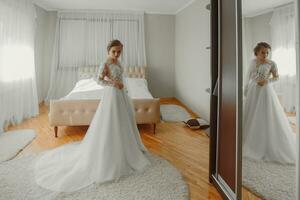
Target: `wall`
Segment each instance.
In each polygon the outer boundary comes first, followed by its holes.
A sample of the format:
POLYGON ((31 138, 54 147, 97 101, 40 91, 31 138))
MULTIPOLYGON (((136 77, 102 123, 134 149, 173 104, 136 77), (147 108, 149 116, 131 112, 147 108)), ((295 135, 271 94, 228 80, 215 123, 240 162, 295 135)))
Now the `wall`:
POLYGON ((254 17, 251 18, 250 23, 252 38, 252 44, 256 45, 255 44, 261 41, 265 41, 266 42, 271 43, 271 32, 270 21, 272 16, 272 12, 270 12, 268 13, 254 17))
MULTIPOLYGON (((210 12, 204 8, 209 3, 208 0, 204 1, 198 0, 189 6, 175 15, 149 14, 145 14, 145 39, 147 63, 147 76, 150 90, 154 97, 176 97, 198 114, 208 120, 209 116, 209 96, 204 90, 210 86, 210 51, 206 49, 210 44, 210 12)), ((56 23, 56 12, 50 12, 37 7, 37 27, 36 50, 36 59, 39 99, 41 100, 46 96, 49 86, 51 63, 56 23)))
MULTIPOLYGON (((174 56, 175 26, 175 15, 145 14, 145 39, 147 63, 148 66, 147 71, 147 77, 149 85, 149 88, 154 97, 174 97, 174 56)), ((49 12, 37 6, 37 21, 36 44, 36 68, 38 92, 39 100, 42 101, 45 97, 49 88, 50 74, 52 55, 56 25, 56 12, 49 12)))
POLYGON ((149 89, 154 97, 174 97, 174 79, 175 51, 174 53, 175 45, 174 43, 175 39, 175 15, 145 14, 145 40, 147 63, 148 66, 147 71, 147 76, 149 85, 149 89))
POLYGON ((250 59, 254 57, 253 54, 253 49, 256 45, 258 42, 262 42, 263 41, 269 43, 272 47, 271 40, 271 31, 270 22, 273 12, 268 12, 268 13, 260 15, 253 17, 246 17, 243 19, 244 25, 243 23, 244 33, 244 50, 246 54, 244 56, 248 63, 250 59))
POLYGON ((210 112, 210 95, 205 90, 206 88, 210 88, 210 50, 205 49, 210 46, 210 11, 206 9, 206 5, 210 3, 208 0, 197 0, 181 11, 176 15, 175 36, 175 97, 185 104, 204 119, 209 120, 210 112))

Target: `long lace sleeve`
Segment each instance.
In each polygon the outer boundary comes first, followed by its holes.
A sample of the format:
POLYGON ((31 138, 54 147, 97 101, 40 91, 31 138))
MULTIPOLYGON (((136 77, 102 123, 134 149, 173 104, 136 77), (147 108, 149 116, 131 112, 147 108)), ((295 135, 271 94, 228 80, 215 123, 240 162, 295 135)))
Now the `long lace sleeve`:
POLYGON ((268 79, 268 82, 275 82, 279 80, 278 70, 277 66, 275 62, 272 62, 271 65, 272 65, 271 68, 270 73, 271 71, 272 77, 268 79))
POLYGON ((110 71, 108 66, 105 62, 104 64, 101 64, 99 70, 97 78, 97 83, 104 86, 113 85, 113 81, 110 78, 110 71))

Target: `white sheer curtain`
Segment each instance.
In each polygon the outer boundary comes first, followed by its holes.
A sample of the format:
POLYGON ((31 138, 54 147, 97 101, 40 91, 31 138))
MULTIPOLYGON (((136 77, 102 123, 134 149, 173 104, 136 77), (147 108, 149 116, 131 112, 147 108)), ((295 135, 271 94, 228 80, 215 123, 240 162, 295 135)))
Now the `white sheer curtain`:
POLYGON ((38 102, 36 85, 35 74, 34 51, 35 21, 35 6, 28 0, 1 0, 0 3, 0 132, 3 131, 4 126, 11 123, 14 124, 21 122, 25 118, 31 117, 38 114, 38 102))
POLYGON ((276 91, 281 99, 284 109, 288 112, 294 112, 296 103, 296 59, 295 36, 295 10, 294 3, 286 6, 275 9, 272 16, 270 24, 271 26, 272 52, 272 58, 277 64, 279 72, 280 79, 274 86, 276 91))
POLYGON ((84 13, 85 12, 58 12, 55 41, 54 54, 52 63, 52 67, 50 88, 47 95, 46 102, 52 99, 57 99, 66 95, 74 86, 78 78, 78 68, 93 66, 97 66, 106 60, 107 52, 106 48, 109 41, 113 39, 119 39, 124 45, 124 50, 120 61, 125 65, 133 66, 136 65, 145 66, 146 64, 144 33, 144 14, 140 12, 116 12, 104 11, 84 13))

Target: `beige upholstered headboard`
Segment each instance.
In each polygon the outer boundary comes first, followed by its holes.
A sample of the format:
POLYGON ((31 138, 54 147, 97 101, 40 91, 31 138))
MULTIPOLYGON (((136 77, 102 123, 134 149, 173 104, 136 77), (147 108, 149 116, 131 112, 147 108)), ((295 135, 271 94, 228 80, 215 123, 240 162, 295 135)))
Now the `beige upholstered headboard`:
POLYGON ((146 79, 146 66, 124 66, 124 72, 126 77, 135 78, 142 78, 146 79))
MULTIPOLYGON (((145 78, 146 80, 146 66, 123 66, 124 70, 124 74, 126 77, 135 78, 145 78)), ((82 67, 78 69, 78 77, 81 81, 81 79, 93 78, 97 78, 99 67, 100 66, 89 66, 85 67, 82 67)))

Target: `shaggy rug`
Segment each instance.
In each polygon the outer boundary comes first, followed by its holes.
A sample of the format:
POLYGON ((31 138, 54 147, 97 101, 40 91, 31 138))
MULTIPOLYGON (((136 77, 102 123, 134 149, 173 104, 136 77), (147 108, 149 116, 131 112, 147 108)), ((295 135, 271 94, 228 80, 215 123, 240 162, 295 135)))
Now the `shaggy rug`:
POLYGON ((171 104, 167 105, 161 105, 160 108, 161 113, 161 117, 163 121, 174 122, 181 122, 191 117, 191 116, 183 107, 176 105, 171 104))
POLYGON ((101 200, 164 200, 187 200, 189 197, 188 188, 179 171, 168 162, 156 156, 148 154, 148 156, 152 164, 153 165, 143 172, 134 174, 125 178, 121 178, 118 182, 107 183, 103 184, 94 184, 73 193, 63 193, 53 192, 42 188, 35 184, 33 167, 36 159, 40 156, 40 154, 36 154, 15 159, 10 161, 4 162, 0 164, 0 199, 5 200, 9 199, 20 200, 28 199, 33 200, 83 200, 90 200, 94 199, 101 200))
POLYGON ((247 159, 243 159, 243 185, 258 196, 264 199, 271 200, 295 200, 296 174, 296 170, 295 165, 285 165, 277 163, 260 161, 255 161, 247 159))
POLYGON ((294 125, 296 125, 296 117, 294 116, 290 116, 292 117, 288 117, 289 122, 294 125))
POLYGON ((0 163, 11 159, 13 158, 23 149, 36 137, 35 131, 30 129, 22 129, 24 130, 19 130, 9 131, 2 133, 0 133, 0 163))

